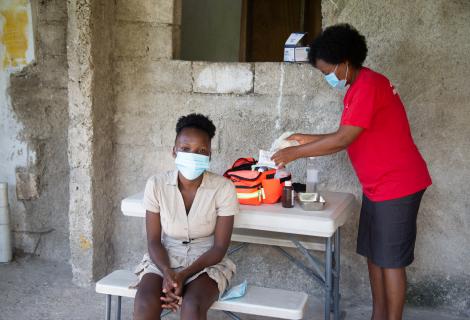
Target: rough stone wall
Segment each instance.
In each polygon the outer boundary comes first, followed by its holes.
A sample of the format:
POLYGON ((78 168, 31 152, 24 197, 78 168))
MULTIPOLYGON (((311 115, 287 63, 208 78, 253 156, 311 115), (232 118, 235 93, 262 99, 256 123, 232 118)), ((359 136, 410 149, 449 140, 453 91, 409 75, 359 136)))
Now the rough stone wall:
POLYGON ((70 169, 70 200, 69 207, 71 260, 74 282, 79 285, 87 285, 107 272, 108 262, 111 257, 109 236, 111 228, 109 218, 112 208, 110 197, 113 180, 110 174, 113 167, 111 156, 112 144, 113 97, 112 84, 112 39, 111 35, 114 16, 114 1, 103 1, 69 0, 67 5, 69 21, 67 42, 68 46, 67 58, 70 67, 68 80, 69 96, 69 107, 68 150, 70 169))
POLYGON ((69 111, 68 150, 70 170, 70 190, 69 211, 71 263, 75 282, 83 285, 92 280, 93 258, 93 178, 93 103, 93 67, 91 58, 92 26, 91 4, 87 2, 70 0, 67 4, 68 15, 67 56, 69 67, 69 79, 68 83, 69 95, 69 111))
POLYGON ((469 103, 470 93, 466 84, 470 69, 469 49, 470 5, 469 1, 379 1, 337 1, 338 9, 326 2, 324 6, 324 25, 340 22, 351 22, 367 37, 370 54, 365 64, 387 75, 396 86, 406 107, 415 140, 428 164, 434 183, 425 194, 418 220, 418 236, 416 246, 416 260, 409 270, 409 298, 413 303, 431 305, 453 305, 459 310, 470 315, 470 259, 468 252, 470 245, 470 201, 466 191, 470 175, 470 150, 469 103))
POLYGON ((50 0, 46 1, 33 1, 33 19, 35 23, 36 51, 36 58, 34 63, 11 77, 10 96, 16 119, 22 126, 22 130, 17 138, 28 145, 28 151, 36 155, 35 160, 29 162, 24 166, 17 168, 17 183, 18 196, 21 197, 22 191, 37 187, 37 194, 33 193, 23 192, 23 198, 14 205, 11 213, 15 247, 23 251, 37 254, 49 259, 60 261, 68 261, 70 254, 68 239, 68 187, 67 130, 68 117, 67 108, 67 68, 65 39, 67 22, 66 5, 64 1, 50 0))
MULTIPOLYGON (((174 139, 174 127, 178 117, 191 112, 208 114, 219 128, 214 143, 212 170, 221 174, 238 156, 256 156, 259 148, 267 148, 275 137, 286 130, 305 132, 329 132, 337 128, 341 111, 341 95, 327 87, 320 74, 307 65, 271 63, 240 64, 208 63, 170 60, 169 49, 159 51, 155 49, 169 44, 170 35, 164 32, 158 21, 137 9, 151 7, 151 1, 141 0, 132 10, 127 2, 117 2, 116 51, 117 55, 115 84, 116 104, 114 152, 116 185, 115 201, 117 206, 122 198, 142 190, 146 179, 156 172, 173 168, 171 149, 174 139)), ((367 36, 370 53, 366 65, 386 74, 396 85, 406 105, 415 140, 427 161, 435 182, 425 196, 418 221, 419 229, 415 262, 409 270, 410 288, 409 300, 417 304, 454 306, 461 313, 469 312, 468 292, 470 277, 468 250, 469 244, 469 202, 465 193, 469 172, 468 93, 465 74, 469 74, 468 39, 470 8, 466 1, 323 1, 324 26, 344 20, 354 25, 367 36)), ((303 273, 290 265, 274 250, 260 246, 251 246, 247 251, 236 255, 240 279, 269 286, 304 290, 311 293, 321 292, 315 284, 307 280, 303 273)), ((366 262, 354 252, 358 217, 357 213, 343 229, 342 290, 345 297, 369 298, 366 262)), ((118 206, 114 212, 115 226, 113 240, 116 267, 131 267, 137 263, 146 249, 144 221, 133 218, 123 217, 118 206)), ((322 189, 352 192, 360 199, 360 189, 346 154, 342 153, 317 160, 322 174, 322 189)), ((298 161, 291 166, 296 180, 303 181, 305 173, 303 161, 298 161)), ((159 2, 158 9, 166 11, 172 1, 159 2)))
POLYGON ((93 9, 94 13, 94 26, 93 31, 94 35, 92 53, 95 67, 95 79, 93 103, 94 107, 93 121, 94 133, 93 156, 93 175, 94 183, 93 198, 95 215, 93 221, 93 238, 95 242, 93 273, 95 279, 102 276, 107 272, 113 256, 111 239, 112 229, 112 213, 114 205, 112 194, 114 183, 113 171, 114 167, 113 150, 113 123, 115 107, 114 103, 113 80, 114 71, 112 57, 113 53, 112 28, 114 21, 114 0, 95 1, 93 9))

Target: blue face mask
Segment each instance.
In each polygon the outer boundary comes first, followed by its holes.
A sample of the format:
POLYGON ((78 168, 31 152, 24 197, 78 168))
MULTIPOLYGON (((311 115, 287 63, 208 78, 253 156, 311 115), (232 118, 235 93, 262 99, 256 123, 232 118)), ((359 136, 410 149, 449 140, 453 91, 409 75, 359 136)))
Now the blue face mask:
POLYGON ((325 80, 328 82, 331 87, 338 89, 344 89, 346 86, 346 81, 348 73, 348 63, 347 65, 346 75, 345 79, 341 80, 338 79, 335 73, 335 72, 337 69, 338 65, 337 64, 334 70, 334 71, 325 76, 325 80))
POLYGON ((245 280, 240 284, 231 288, 224 293, 220 300, 223 301, 238 298, 242 297, 246 294, 247 286, 247 281, 245 280))
POLYGON ((190 180, 194 180, 197 178, 205 171, 209 168, 210 159, 209 156, 193 153, 181 152, 177 152, 177 155, 175 161, 176 166, 178 170, 186 179, 190 180))

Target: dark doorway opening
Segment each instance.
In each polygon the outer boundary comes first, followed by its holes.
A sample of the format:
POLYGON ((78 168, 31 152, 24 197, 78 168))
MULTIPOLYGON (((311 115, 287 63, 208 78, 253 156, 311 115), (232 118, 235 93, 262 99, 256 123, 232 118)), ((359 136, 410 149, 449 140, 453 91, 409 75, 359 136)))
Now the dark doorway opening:
POLYGON ((308 32, 304 43, 309 43, 321 30, 321 0, 183 0, 183 5, 181 35, 181 59, 195 61, 225 61, 255 62, 268 61, 274 62, 283 61, 284 43, 292 32, 308 32))

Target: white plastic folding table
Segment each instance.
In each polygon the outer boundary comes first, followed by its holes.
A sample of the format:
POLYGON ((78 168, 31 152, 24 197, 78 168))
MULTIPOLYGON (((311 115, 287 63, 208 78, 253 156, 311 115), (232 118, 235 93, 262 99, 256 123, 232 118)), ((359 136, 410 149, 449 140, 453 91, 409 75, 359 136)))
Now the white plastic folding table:
MULTIPOLYGON (((336 192, 323 192, 322 196, 326 199, 326 207, 321 211, 305 211, 296 204, 295 208, 286 209, 279 204, 255 206, 242 206, 239 214, 235 217, 233 241, 274 245, 279 250, 292 262, 302 269, 307 275, 318 282, 324 289, 324 318, 329 320, 331 311, 335 320, 340 319, 340 296, 339 292, 340 276, 340 229, 354 212, 354 198, 352 194, 336 192), (314 240, 307 240, 322 238, 320 245, 325 253, 323 262, 307 249, 315 248, 314 240), (281 247, 290 246, 297 248, 308 260, 310 265, 305 264, 281 247)), ((126 216, 145 217, 145 210, 142 205, 143 194, 140 193, 122 200, 121 209, 126 216)))

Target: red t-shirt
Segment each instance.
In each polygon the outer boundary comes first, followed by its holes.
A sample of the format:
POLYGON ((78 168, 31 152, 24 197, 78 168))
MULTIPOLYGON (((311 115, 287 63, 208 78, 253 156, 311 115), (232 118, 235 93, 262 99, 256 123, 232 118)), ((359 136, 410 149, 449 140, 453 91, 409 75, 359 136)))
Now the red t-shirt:
POLYGON ((364 194, 372 201, 381 201, 399 198, 415 193, 429 186, 432 182, 425 162, 414 143, 403 103, 392 84, 385 76, 364 67, 360 71, 354 82, 349 88, 344 98, 344 108, 341 120, 341 125, 350 125, 365 128, 359 136, 347 149, 351 162, 362 185, 364 194))

